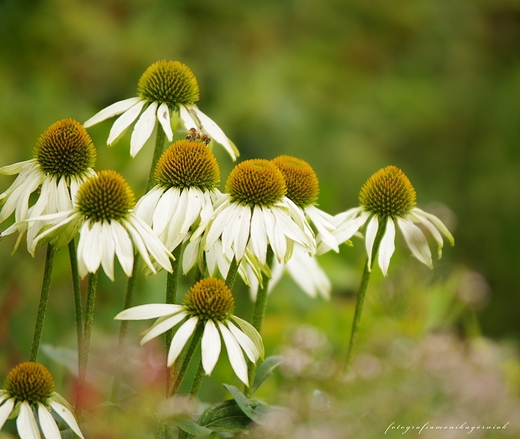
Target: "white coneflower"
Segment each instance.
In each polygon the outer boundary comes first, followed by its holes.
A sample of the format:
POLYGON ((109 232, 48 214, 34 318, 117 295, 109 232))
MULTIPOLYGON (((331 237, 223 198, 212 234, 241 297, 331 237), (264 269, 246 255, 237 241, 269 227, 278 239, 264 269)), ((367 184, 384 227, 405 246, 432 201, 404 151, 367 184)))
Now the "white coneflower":
POLYGON ((123 320, 140 320, 158 318, 153 326, 144 333, 141 342, 143 344, 172 328, 176 328, 168 353, 167 365, 171 366, 179 356, 190 338, 195 334, 197 330, 202 331, 201 346, 202 365, 206 374, 211 375, 220 355, 221 349, 221 337, 224 342, 230 363, 236 375, 244 384, 248 385, 248 373, 244 353, 251 362, 255 363, 263 354, 263 346, 261 337, 254 327, 247 322, 234 315, 234 301, 231 291, 222 280, 214 278, 205 278, 195 284, 188 292, 182 305, 170 304, 147 304, 127 309, 118 314, 114 319, 123 320))
POLYGON ((238 264, 247 252, 252 263, 260 267, 266 264, 268 247, 272 248, 274 255, 279 262, 286 262, 290 259, 294 243, 300 243, 310 254, 315 252, 315 238, 301 211, 293 207, 293 203, 285 196, 287 190, 283 175, 272 162, 262 159, 252 159, 238 164, 231 172, 226 183, 226 192, 220 199, 208 224, 202 224, 192 237, 195 240, 200 233, 204 232, 204 250, 208 252, 220 239, 222 247, 222 256, 231 261, 234 257, 238 264))
POLYGON ((4 387, 0 392, 0 430, 4 425, 7 419, 14 414, 16 418, 17 431, 20 437, 26 439, 41 439, 40 430, 46 439, 60 439, 61 435, 57 423, 52 414, 53 412, 66 423, 80 438, 84 437, 72 412, 64 398, 54 391, 54 379, 46 367, 39 363, 31 362, 26 362, 18 365, 9 373, 5 381, 4 387))
POLYGON ((91 138, 80 123, 72 119, 65 119, 54 123, 40 136, 35 147, 33 159, 0 168, 0 173, 8 175, 19 174, 14 182, 0 197, 3 206, 0 212, 0 223, 4 222, 14 211, 15 217, 15 223, 1 234, 6 235, 16 232, 20 234, 15 248, 17 247, 25 231, 29 228, 27 236, 28 249, 34 249, 33 239, 45 224, 41 221, 26 222, 28 218, 54 213, 71 208, 79 187, 88 177, 94 174, 93 168, 96 158, 96 151, 91 138), (29 208, 29 197, 39 189, 41 189, 36 203, 29 208))
POLYGON ((111 117, 121 114, 112 127, 107 142, 110 145, 139 117, 132 133, 130 154, 134 157, 140 150, 151 135, 158 119, 169 141, 173 140, 173 134, 171 118, 173 112, 177 112, 186 129, 197 129, 208 135, 224 147, 234 161, 239 154, 237 149, 215 122, 199 110, 195 104, 199 99, 199 87, 195 76, 187 66, 177 61, 167 61, 163 60, 154 63, 147 69, 141 77, 138 84, 138 97, 131 98, 117 102, 105 108, 84 123, 85 127, 89 127, 111 117))
POLYGON ((80 235, 77 249, 79 274, 83 278, 88 273, 95 273, 101 264, 109 279, 114 280, 114 255, 117 257, 126 275, 130 277, 132 273, 135 246, 146 264, 155 273, 156 271, 150 256, 164 269, 171 271, 170 253, 145 222, 138 218, 132 211, 135 203, 135 197, 129 185, 121 175, 111 170, 104 170, 89 178, 78 190, 75 206, 71 209, 56 214, 37 218, 48 220, 49 227, 36 237, 34 246, 41 240, 46 240, 59 247, 68 243, 79 230, 80 235))
POLYGON ((200 221, 207 221, 213 212, 213 205, 220 194, 217 188, 220 178, 220 172, 217 161, 212 153, 203 142, 186 140, 181 140, 176 142, 167 149, 159 160, 155 172, 156 186, 139 200, 134 210, 135 214, 149 224, 168 249, 172 251, 190 236, 190 229, 200 221))
POLYGON ((394 166, 387 166, 370 177, 361 190, 359 195, 360 207, 351 209, 337 216, 338 229, 334 233, 339 242, 347 241, 363 224, 367 223, 365 234, 365 242, 368 258, 368 268, 372 266, 373 248, 378 233, 384 233, 380 242, 378 254, 378 263, 386 277, 390 261, 395 249, 396 226, 400 229, 411 252, 417 259, 431 268, 432 264, 432 255, 425 234, 416 224, 424 226, 432 235, 438 245, 438 259, 442 256, 443 239, 441 233, 445 235, 453 246, 454 238, 440 219, 416 207, 416 193, 408 178, 401 170, 394 166))

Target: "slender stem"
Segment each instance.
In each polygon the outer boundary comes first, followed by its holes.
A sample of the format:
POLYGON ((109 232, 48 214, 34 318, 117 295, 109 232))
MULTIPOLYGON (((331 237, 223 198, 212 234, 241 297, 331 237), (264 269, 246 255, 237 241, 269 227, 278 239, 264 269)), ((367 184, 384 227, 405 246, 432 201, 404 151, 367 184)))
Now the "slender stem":
MULTIPOLYGON (((263 274, 263 280, 262 285, 259 286, 256 299, 254 310, 252 323, 259 333, 261 333, 262 328, 265 315, 269 285, 269 279, 263 274)), ((272 265, 274 254, 270 246, 267 253, 267 264, 270 268, 272 265)))
MULTIPOLYGON (((206 375, 202 363, 202 357, 199 361, 198 367, 196 372, 194 378, 190 392, 190 396, 197 397, 199 391, 202 384, 203 380, 206 375)), ((185 439, 189 436, 183 429, 179 429, 178 439, 185 439)))
MULTIPOLYGON (((171 261, 172 272, 167 272, 166 295, 166 304, 175 304, 177 301, 177 295, 179 275, 178 274, 179 269, 182 265, 181 260, 184 247, 182 243, 176 247, 172 253, 174 257, 171 261)), ((170 389, 172 376, 174 376, 177 365, 173 364, 170 371, 167 371, 165 379, 166 381, 166 394, 168 397, 170 389)), ((174 329, 172 328, 165 333, 165 355, 167 357, 174 333, 174 329)))
MULTIPOLYGON (((258 290, 253 314, 252 323, 259 333, 261 333, 265 316, 267 302, 267 298, 269 286, 269 278, 263 274, 262 275, 263 281, 258 290)), ((249 387, 244 387, 244 392, 247 397, 251 396, 251 386, 254 380, 256 374, 257 366, 255 363, 248 363, 248 375, 249 387)), ((267 264, 270 268, 273 262, 274 254, 270 246, 267 253, 267 264)))
POLYGON ((366 294, 371 274, 372 267, 374 263, 382 239, 386 230, 386 221, 380 220, 378 231, 376 235, 372 249, 372 254, 370 266, 369 265, 369 259, 367 258, 362 276, 356 303, 355 313, 352 325, 351 334, 345 365, 345 369, 350 368, 353 358, 353 354, 357 340, 363 307, 366 294))
POLYGON ((231 262, 225 282, 229 289, 233 289, 234 284, 238 271, 239 264, 237 262, 235 257, 234 256, 231 262))
POLYGON ((70 262, 71 268, 75 307, 76 330, 77 334, 78 358, 78 367, 79 365, 79 354, 82 348, 83 342, 83 318, 82 301, 79 275, 77 257, 75 242, 73 238, 68 245, 70 262))
POLYGON ((79 412, 81 409, 81 399, 86 380, 86 374, 90 348, 90 343, 94 314, 96 291, 97 293, 98 272, 89 274, 88 283, 87 302, 85 316, 83 338, 83 345, 80 353, 79 374, 78 391, 76 397, 76 408, 79 412))
POLYGON ((166 135, 161 125, 162 124, 157 124, 156 140, 155 145, 154 154, 152 160, 151 166, 147 182, 146 191, 147 192, 154 186, 155 182, 155 177, 154 179, 156 165, 162 154, 163 153, 164 145, 166 139, 166 135))
MULTIPOLYGON (((172 253, 173 257, 175 258, 171 260, 172 273, 167 272, 166 297, 166 304, 173 304, 177 303, 177 295, 179 275, 179 269, 182 265, 181 263, 184 246, 182 243, 176 247, 172 253)), ((173 330, 169 330, 166 334, 166 349, 168 350, 172 340, 173 336, 173 330)))
POLYGON ((54 262, 55 250, 51 244, 48 244, 47 249, 41 293, 34 333, 30 356, 30 361, 36 362, 38 356, 42 335, 45 317, 49 296, 52 271, 54 262))
POLYGON ((196 329, 192 338, 191 342, 185 355, 182 364, 180 368, 177 373, 177 369, 172 367, 171 372, 172 374, 171 379, 171 383, 169 394, 170 397, 175 395, 178 391, 184 377, 186 373, 192 358, 198 345, 199 344, 203 334, 203 325, 199 324, 196 329))
POLYGON ((198 367, 195 375, 191 390, 190 391, 190 395, 194 396, 195 397, 197 396, 201 386, 203 380, 206 375, 202 363, 202 357, 199 361, 198 367))
MULTIPOLYGON (((131 277, 128 278, 123 310, 129 308, 132 302, 133 294, 135 287, 136 278, 139 266, 138 261, 138 255, 135 255, 133 268, 131 277)), ((125 341, 128 325, 128 320, 121 320, 119 332, 117 353, 118 357, 121 355, 125 341)), ((120 388, 121 376, 119 372, 119 368, 116 368, 116 370, 112 387, 110 400, 114 403, 117 403, 120 388)))

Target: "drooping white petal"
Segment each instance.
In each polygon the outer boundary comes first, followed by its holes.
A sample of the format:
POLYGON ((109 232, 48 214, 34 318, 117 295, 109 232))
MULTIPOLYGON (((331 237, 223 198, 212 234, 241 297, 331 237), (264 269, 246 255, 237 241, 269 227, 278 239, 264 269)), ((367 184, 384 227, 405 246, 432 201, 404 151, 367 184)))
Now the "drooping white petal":
POLYGON ((137 118, 146 102, 145 100, 140 100, 122 114, 114 123, 110 131, 109 136, 107 140, 107 145, 112 145, 119 137, 137 118))
POLYGON ((247 370, 247 365, 242 351, 238 343, 229 330, 223 323, 217 321, 218 328, 222 336, 227 350, 230 363, 235 373, 240 380, 247 386, 249 386, 247 370))
POLYGON ((215 324, 212 320, 208 320, 205 325, 204 331, 201 342, 201 347, 202 363, 204 370, 207 375, 211 374, 219 357, 221 350, 221 344, 220 335, 215 324))
POLYGON ((184 220, 180 229, 181 234, 183 235, 187 234, 190 228, 198 218, 205 202, 204 193, 200 189, 196 188, 189 188, 183 190, 181 196, 181 205, 186 205, 184 220))
POLYGON ((134 252, 131 239, 128 233, 122 225, 117 221, 112 221, 111 228, 112 236, 114 243, 114 247, 115 253, 123 270, 128 277, 132 276, 134 257, 134 252))
POLYGON ((150 226, 153 226, 153 222, 154 214, 157 209, 157 205, 164 193, 164 189, 159 186, 154 186, 149 192, 139 199, 134 208, 134 214, 140 218, 150 226))
POLYGON ((101 223, 97 222, 93 222, 89 228, 89 220, 82 227, 80 233, 80 237, 78 245, 78 259, 81 259, 84 263, 89 273, 95 273, 98 269, 101 262, 103 250, 103 239, 101 223))
POLYGON ((0 429, 1 429, 10 415, 12 411, 15 404, 15 399, 13 398, 8 398, 0 407, 0 429))
MULTIPOLYGON (((284 228, 279 220, 284 214, 277 208, 270 210, 275 220, 275 225, 272 232, 274 239, 272 242, 270 241, 271 246, 274 254, 276 258, 279 263, 285 263, 287 254, 287 242, 288 240, 284 228)), ((264 212, 270 209, 265 208, 264 207, 264 212)))
POLYGON ((184 309, 181 305, 172 304, 145 304, 126 309, 117 314, 113 319, 120 320, 144 320, 177 314, 184 309))
POLYGON ((103 241, 103 249, 101 263, 104 270, 107 276, 110 280, 114 281, 114 265, 115 245, 113 237, 112 228, 112 224, 104 223, 101 224, 102 237, 103 241))
POLYGON ((335 227, 330 223, 325 215, 325 213, 316 208, 316 207, 312 205, 305 208, 305 213, 307 214, 318 231, 320 239, 335 252, 339 252, 338 244, 331 232, 335 230, 335 227))
MULTIPOLYGON (((29 159, 24 161, 15 163, 13 164, 0 167, 0 174, 5 175, 12 175, 19 174, 24 167, 28 165, 34 166, 37 160, 33 159, 29 159)), ((0 199, 4 197, 0 196, 0 199)))
MULTIPOLYGON (((337 223, 337 229, 333 232, 332 232, 338 244, 348 241, 370 217, 370 214, 362 211, 362 208, 355 208, 336 216, 334 221, 337 223)), ((322 254, 323 252, 321 247, 319 247, 317 253, 322 254)))
POLYGON ((452 235, 444 224, 439 218, 434 215, 424 211, 418 208, 414 208, 413 211, 415 214, 427 219, 433 223, 437 229, 445 235, 448 239, 452 246, 454 244, 454 239, 452 235))
MULTIPOLYGON (((230 220, 234 217, 235 211, 235 206, 229 203, 230 204, 226 204, 226 208, 224 209, 215 210, 214 215, 214 219, 212 223, 208 226, 207 233, 205 239, 205 250, 212 246, 215 242, 223 233, 226 227, 230 225, 230 220)), ((195 233, 191 236, 196 236, 195 233)))
POLYGON ((375 214, 370 220, 366 227, 365 238, 365 245, 367 253, 368 259, 368 267, 370 272, 372 265, 372 256, 374 242, 376 237, 379 226, 379 219, 375 214))
POLYGON ((187 274, 196 263, 199 255, 200 243, 200 238, 193 241, 189 241, 185 247, 182 258, 182 266, 183 274, 187 274))
POLYGON ((251 362, 255 363, 259 356, 259 353, 256 347, 249 337, 248 337, 230 321, 228 321, 227 326, 230 331, 251 362))
POLYGON ((431 253, 426 238, 420 228, 415 225, 410 220, 398 218, 398 226, 402 232, 408 246, 414 256, 430 268, 433 268, 431 253))
POLYGON ((72 412, 68 408, 61 404, 51 399, 50 403, 51 407, 69 426, 74 432, 77 435, 81 438, 84 439, 84 437, 74 416, 72 412))
POLYGON ((110 105, 102 110, 86 121, 83 125, 86 129, 87 128, 94 125, 104 120, 114 116, 122 113, 126 111, 136 104, 141 100, 138 96, 120 101, 110 105))
MULTIPOLYGON (((317 258, 308 254, 303 247, 296 245, 292 257, 285 266, 292 278, 298 285, 301 289, 311 297, 316 297, 318 293, 326 299, 330 299, 331 283, 324 271, 317 262, 317 258)), ((273 278, 269 284, 269 288, 274 282, 275 275, 273 269, 273 278)))
POLYGON ((170 367, 176 360, 194 331, 196 327, 199 320, 197 317, 192 317, 182 324, 175 334, 171 342, 170 348, 168 354, 167 362, 167 366, 170 367))
POLYGON ((148 330, 144 334, 141 340, 140 344, 143 345, 152 339, 162 334, 175 326, 183 320, 187 315, 183 310, 172 316, 160 321, 159 323, 155 324, 148 330))
POLYGON ((28 402, 25 401, 20 404, 20 411, 18 416, 16 420, 17 430, 19 435, 21 439, 39 439, 41 438, 36 420, 33 412, 28 402))
POLYGON ((137 217, 133 215, 131 215, 128 222, 132 224, 135 229, 143 239, 147 251, 164 270, 171 272, 172 268, 170 260, 171 254, 165 246, 153 232, 149 226, 137 217))
POLYGON ((179 115, 186 129, 189 130, 192 128, 197 128, 199 125, 193 118, 192 116, 187 109, 186 109, 184 105, 180 105, 179 108, 179 115))
POLYGON ((61 437, 59 429, 53 417, 48 410, 42 403, 38 403, 38 418, 41 429, 44 435, 45 439, 60 439, 61 437))
POLYGON ((157 117, 169 141, 172 141, 173 135, 170 118, 170 114, 168 106, 166 103, 162 103, 159 107, 157 111, 157 117))
POLYGON ((155 275, 156 271, 150 258, 145 244, 143 238, 140 233, 136 229, 131 221, 127 220, 122 220, 125 228, 132 238, 133 242, 141 256, 146 264, 155 275))
POLYGON ((234 162, 239 154, 239 153, 236 147, 227 137, 222 130, 216 123, 203 113, 194 105, 189 105, 191 106, 187 106, 188 110, 194 112, 202 125, 201 128, 209 134, 209 136, 224 147, 231 157, 234 162))
POLYGON ((230 320, 234 323, 252 340, 256 347, 259 353, 261 359, 264 357, 264 348, 262 338, 261 336, 254 326, 248 322, 240 318, 235 315, 230 316, 230 320))
POLYGON ((395 248, 395 234, 396 234, 394 221, 390 216, 387 221, 385 232, 380 244, 378 252, 378 262, 383 272, 384 276, 387 276, 388 269, 391 257, 393 255, 395 248))
POLYGON ((234 251, 237 261, 241 261, 244 255, 247 244, 250 236, 255 231, 250 230, 251 226, 251 208, 248 206, 243 206, 240 210, 239 215, 233 225, 236 228, 234 237, 233 242, 234 251))
POLYGON ((267 240, 266 226, 265 225, 261 207, 255 206, 253 209, 253 213, 251 219, 251 238, 250 240, 252 252, 261 264, 266 264, 267 240))
POLYGON ((149 138, 155 126, 156 118, 157 102, 152 102, 146 109, 139 118, 136 124, 132 133, 131 140, 130 145, 131 143, 130 153, 133 158, 141 149, 149 138))
POLYGON ((425 217, 419 214, 417 214, 412 210, 409 215, 408 218, 414 222, 419 223, 426 227, 430 232, 434 238, 438 245, 438 258, 439 260, 442 256, 443 241, 442 236, 439 231, 431 221, 425 217))
POLYGON ((153 213, 153 229, 159 236, 163 236, 165 229, 170 224, 170 220, 176 209, 180 195, 180 189, 176 187, 172 187, 165 191, 157 203, 156 209, 153 213))

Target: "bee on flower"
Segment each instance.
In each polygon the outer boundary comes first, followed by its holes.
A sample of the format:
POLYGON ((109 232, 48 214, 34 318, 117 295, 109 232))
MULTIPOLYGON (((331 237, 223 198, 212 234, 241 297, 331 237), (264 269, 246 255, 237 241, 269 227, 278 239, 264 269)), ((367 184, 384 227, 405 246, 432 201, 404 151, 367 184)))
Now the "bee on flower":
POLYGON ((183 63, 176 61, 168 61, 162 60, 154 63, 144 72, 138 83, 138 96, 120 101, 110 105, 85 122, 85 127, 89 127, 114 116, 120 115, 111 128, 107 142, 111 146, 133 122, 137 120, 132 133, 130 144, 130 151, 132 158, 139 152, 150 137, 158 121, 169 141, 173 141, 173 134, 176 127, 172 125, 173 114, 177 114, 187 130, 193 129, 207 135, 225 148, 234 161, 239 154, 237 148, 227 137, 219 126, 199 109, 195 104, 199 99, 199 87, 196 78, 191 70, 183 63))

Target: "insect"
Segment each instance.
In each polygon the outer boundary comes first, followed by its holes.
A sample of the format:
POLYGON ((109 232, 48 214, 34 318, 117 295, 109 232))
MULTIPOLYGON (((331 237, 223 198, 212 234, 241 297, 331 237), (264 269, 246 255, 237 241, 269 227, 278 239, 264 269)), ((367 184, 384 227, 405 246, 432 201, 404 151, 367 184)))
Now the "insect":
POLYGON ((211 142, 211 138, 206 134, 199 131, 195 128, 190 128, 186 137, 186 139, 190 140, 191 141, 198 141, 203 143, 207 145, 211 142))

